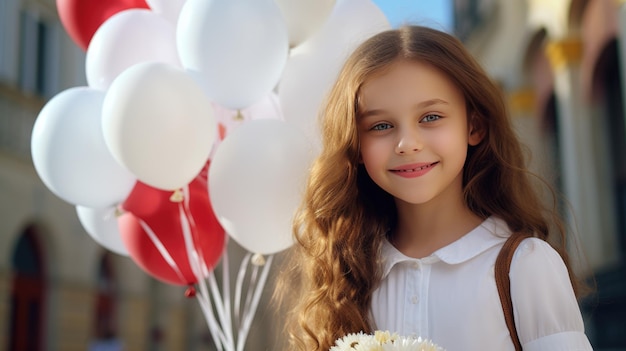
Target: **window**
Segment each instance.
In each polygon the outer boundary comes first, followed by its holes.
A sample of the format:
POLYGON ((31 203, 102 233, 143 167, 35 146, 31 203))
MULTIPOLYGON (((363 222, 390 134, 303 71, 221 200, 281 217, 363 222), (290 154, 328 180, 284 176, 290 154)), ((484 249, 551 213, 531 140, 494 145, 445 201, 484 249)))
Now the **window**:
POLYGON ((14 275, 10 301, 11 310, 9 350, 21 350, 36 351, 42 349, 43 323, 43 313, 44 291, 45 287, 44 278, 45 273, 43 267, 41 253, 36 231, 34 226, 29 226, 20 236, 14 249, 11 262, 14 275))
POLYGON ((18 79, 20 89, 27 93, 44 97, 51 97, 55 92, 54 80, 56 76, 53 67, 56 61, 58 50, 55 44, 56 42, 55 27, 53 22, 47 22, 35 14, 28 11, 23 11, 20 16, 19 57, 19 74, 18 79))
POLYGON ((112 258, 110 253, 106 252, 101 258, 98 270, 97 283, 97 289, 95 323, 95 335, 97 339, 107 340, 115 336, 116 332, 115 311, 117 288, 116 282, 114 278, 112 258))

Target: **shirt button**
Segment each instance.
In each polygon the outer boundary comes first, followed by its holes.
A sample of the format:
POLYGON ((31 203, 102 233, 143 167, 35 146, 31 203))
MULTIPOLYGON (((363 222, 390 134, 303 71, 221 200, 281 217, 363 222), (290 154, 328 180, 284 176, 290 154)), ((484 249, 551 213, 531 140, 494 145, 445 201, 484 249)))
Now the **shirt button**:
POLYGON ((414 304, 418 304, 419 300, 419 297, 417 295, 413 295, 411 298, 411 303, 414 304))
POLYGON ((413 262, 413 269, 418 270, 420 267, 420 263, 418 262, 413 262))

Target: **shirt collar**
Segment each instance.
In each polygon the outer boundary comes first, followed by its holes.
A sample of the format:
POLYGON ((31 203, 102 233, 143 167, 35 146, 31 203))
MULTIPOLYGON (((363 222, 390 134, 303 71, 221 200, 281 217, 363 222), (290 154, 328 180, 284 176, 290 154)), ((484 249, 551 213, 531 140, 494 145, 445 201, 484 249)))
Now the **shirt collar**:
POLYGON ((383 245, 381 259, 383 277, 386 277, 394 266, 399 263, 408 261, 411 262, 418 260, 426 264, 431 264, 438 261, 442 261, 448 264, 458 264, 474 258, 488 249, 503 242, 510 235, 510 231, 505 221, 495 216, 491 216, 484 221, 478 226, 454 242, 436 251, 429 256, 421 259, 417 259, 409 257, 403 254, 390 243, 386 239, 383 245))

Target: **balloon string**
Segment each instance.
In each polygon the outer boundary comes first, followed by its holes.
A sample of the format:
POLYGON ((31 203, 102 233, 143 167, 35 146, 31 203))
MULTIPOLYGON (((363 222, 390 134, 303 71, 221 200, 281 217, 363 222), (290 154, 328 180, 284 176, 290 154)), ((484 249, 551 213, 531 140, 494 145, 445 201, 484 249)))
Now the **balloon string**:
POLYGON ((234 340, 232 328, 232 324, 230 324, 229 320, 226 316, 226 312, 225 311, 230 309, 229 306, 222 305, 223 301, 224 301, 220 292, 219 287, 215 278, 214 274, 209 274, 208 278, 207 278, 211 292, 216 308, 219 319, 228 340, 229 350, 235 351, 234 340))
MULTIPOLYGON (((209 291, 205 280, 199 280, 199 287, 201 292, 200 295, 204 298, 200 301, 201 303, 201 308, 203 302, 209 308, 204 310, 207 320, 212 319, 214 327, 219 333, 220 339, 217 341, 220 341, 219 349, 221 350, 234 351, 234 347, 227 337, 224 331, 230 326, 221 324, 224 328, 220 328, 214 313, 213 307, 211 303, 209 291)), ((215 305, 216 303, 216 309, 220 308, 219 300, 218 302, 216 298, 215 305)), ((213 274, 211 271, 207 277, 211 277, 213 274)), ((215 299, 215 295, 211 297, 215 299)))
POLYGON ((197 250, 194 244, 198 244, 197 231, 190 230, 196 225, 190 210, 190 199, 188 186, 182 188, 183 198, 179 205, 179 211, 181 226, 190 267, 198 282, 200 292, 197 296, 216 346, 219 350, 234 351, 243 351, 250 328, 259 303, 262 291, 267 279, 273 257, 269 257, 263 269, 259 280, 259 267, 256 263, 252 271, 245 298, 245 302, 242 311, 241 306, 243 286, 248 267, 252 257, 251 253, 246 254, 240 266, 236 282, 234 304, 236 322, 238 329, 236 345, 234 340, 230 296, 230 276, 227 250, 225 250, 222 258, 223 270, 221 293, 213 272, 208 269, 201 250, 197 250), (211 297, 215 300, 211 304, 211 297), (216 311, 219 323, 215 316, 216 311))
MULTIPOLYGON (((224 294, 225 299, 221 299, 223 298, 213 272, 210 272, 206 278, 211 291, 211 296, 214 301, 214 306, 219 318, 219 325, 218 323, 210 300, 206 282, 203 280, 199 281, 199 285, 201 292, 197 295, 206 318, 219 350, 234 351, 243 351, 252 322, 256 313, 262 292, 266 282, 273 259, 273 255, 269 256, 257 281, 258 271, 259 267, 255 266, 251 275, 252 276, 246 294, 246 302, 242 313, 240 313, 243 287, 243 282, 246 275, 247 267, 250 263, 251 259, 251 253, 248 253, 243 259, 239 270, 236 284, 235 311, 235 317, 239 318, 236 323, 238 327, 237 334, 236 349, 233 334, 232 326, 227 316, 230 311, 229 300, 224 294)), ((225 277, 229 275, 227 251, 225 250, 223 272, 225 277)), ((224 283, 228 284, 228 279, 224 279, 224 283)), ((223 289, 229 289, 224 286, 223 289)))
POLYGON ((182 283, 188 282, 187 280, 179 269, 177 265, 171 256, 166 248, 146 222, 138 218, 139 222, 141 226, 148 236, 163 258, 166 262, 178 276, 182 283))
MULTIPOLYGON (((232 328, 231 300, 230 299, 230 274, 229 261, 227 255, 225 255, 222 264, 222 278, 223 302, 223 306, 225 313, 226 321, 230 334, 231 340, 235 341, 234 338, 232 328)), ((233 348, 234 350, 234 343, 233 348)))
POLYGON ((218 350, 223 351, 224 349, 223 345, 227 344, 226 343, 226 339, 224 334, 216 320, 213 311, 210 300, 205 294, 199 292, 196 296, 207 321, 209 327, 209 331, 218 350))
MULTIPOLYGON (((250 328, 252 322, 258 306, 263 288, 265 285, 273 259, 273 255, 270 255, 264 267, 259 280, 254 286, 254 296, 249 310, 245 314, 243 323, 240 327, 238 332, 238 336, 237 351, 243 351, 245 344, 250 328)), ((249 286, 248 293, 251 293, 252 289, 252 285, 249 286)))
POLYGON ((190 225, 184 210, 182 204, 179 204, 179 214, 182 232, 186 250, 187 254, 188 262, 193 273, 197 281, 201 280, 203 276, 201 272, 201 266, 200 259, 201 259, 198 255, 197 250, 195 249, 192 237, 190 225))
MULTIPOLYGON (((195 250, 196 245, 199 245, 200 242, 199 233, 196 229, 196 231, 191 230, 191 236, 194 250, 192 251, 199 257, 198 262, 201 274, 195 278, 199 280, 207 276, 209 272, 204 255, 203 250, 195 250)), ((191 211, 190 206, 190 193, 189 188, 190 187, 186 186, 181 189, 181 193, 183 194, 183 201, 181 202, 187 219, 191 228, 197 228, 194 217, 191 211)))
MULTIPOLYGON (((208 273, 205 262, 200 252, 195 249, 194 242, 192 236, 191 223, 195 223, 193 217, 188 209, 189 203, 189 192, 187 186, 183 188, 184 196, 184 200, 179 203, 179 213, 184 240, 188 258, 189 264, 198 282, 201 282, 208 275, 212 293, 215 300, 215 307, 222 326, 225 337, 224 344, 229 345, 233 345, 228 349, 234 351, 234 342, 229 315, 230 309, 220 304, 220 301, 223 301, 219 293, 219 289, 216 289, 217 285, 214 281, 214 276, 208 273), (184 210, 186 205, 188 211, 184 210)), ((203 290, 202 284, 200 285, 201 291, 203 290)), ((194 241, 198 244, 198 239, 194 241)), ((204 294, 208 295, 208 290, 204 294)))
MULTIPOLYGON (((187 246, 188 253, 192 253, 188 257, 193 257, 192 262, 196 264, 196 268, 199 269, 198 264, 202 266, 207 274, 197 275, 198 281, 202 281, 204 277, 208 277, 209 283, 217 312, 225 333, 229 345, 233 345, 232 348, 234 350, 234 339, 232 331, 232 326, 230 310, 229 293, 228 285, 229 283, 227 270, 224 277, 225 285, 223 289, 225 292, 222 299, 217 283, 213 274, 209 274, 208 270, 201 255, 191 244, 187 246)), ((223 260, 227 265, 227 257, 223 260)), ((186 219, 184 217, 182 222, 186 223, 186 219)))
POLYGON ((234 304, 234 312, 236 320, 236 325, 241 325, 242 321, 242 316, 240 311, 242 290, 243 290, 243 282, 246 274, 248 262, 249 262, 252 254, 251 253, 247 253, 242 260, 236 281, 235 293, 234 304))
POLYGON ((258 274, 259 270, 259 266, 253 264, 253 268, 251 274, 249 285, 249 290, 247 294, 246 295, 246 299, 243 312, 244 316, 243 321, 245 321, 245 316, 247 316, 250 312, 253 294, 250 292, 252 287, 256 286, 257 282, 258 274))

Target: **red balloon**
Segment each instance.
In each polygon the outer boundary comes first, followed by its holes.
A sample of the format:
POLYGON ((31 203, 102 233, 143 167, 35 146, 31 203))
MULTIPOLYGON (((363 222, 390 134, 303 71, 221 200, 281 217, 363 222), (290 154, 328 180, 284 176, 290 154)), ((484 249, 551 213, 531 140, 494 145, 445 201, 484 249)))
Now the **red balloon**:
MULTIPOLYGON (((184 202, 173 202, 169 199, 173 192, 154 188, 138 181, 121 208, 127 212, 118 218, 121 238, 131 258, 141 268, 153 277, 167 283, 177 285, 188 285, 196 283, 197 279, 190 267, 180 215, 180 209, 184 202), (173 261, 173 265, 167 261, 161 251, 142 227, 140 221, 144 222, 154 233, 173 261)), ((218 262, 224 252, 226 241, 226 236, 214 213, 210 203, 207 185, 207 166, 201 173, 189 186, 189 207, 185 214, 188 219, 194 248, 202 257, 208 269, 212 270, 218 262)))
POLYGON ((60 20, 71 39, 80 47, 86 51, 89 44, 95 32, 105 20, 117 13, 124 10, 135 8, 141 8, 150 9, 145 0, 57 0, 56 3, 60 20))

